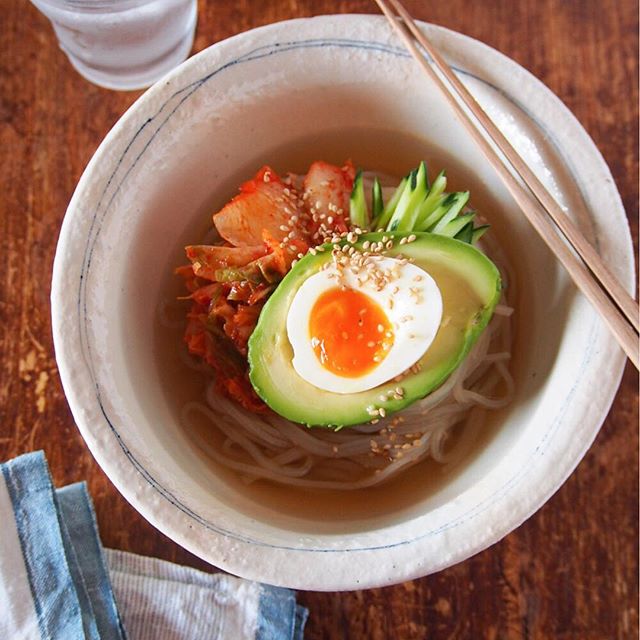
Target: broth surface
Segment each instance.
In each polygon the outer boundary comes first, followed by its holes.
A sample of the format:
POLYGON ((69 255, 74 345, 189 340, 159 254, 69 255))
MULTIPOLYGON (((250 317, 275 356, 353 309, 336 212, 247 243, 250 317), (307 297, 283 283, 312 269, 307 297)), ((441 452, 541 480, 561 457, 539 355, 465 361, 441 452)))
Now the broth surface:
MULTIPOLYGON (((387 131, 350 129, 318 134, 275 149, 264 157, 251 158, 243 168, 223 184, 212 184, 210 208, 183 238, 176 238, 176 250, 167 263, 164 290, 168 301, 183 295, 182 280, 173 273, 176 266, 186 263, 183 246, 201 241, 211 230, 211 215, 218 210, 234 195, 242 182, 252 177, 263 164, 269 164, 280 173, 304 173, 312 162, 320 159, 340 165, 349 157, 357 167, 399 178, 426 159, 431 179, 444 167, 448 180, 447 191, 470 190, 473 207, 490 220, 492 226, 489 232, 500 241, 501 224, 508 216, 472 173, 455 161, 450 154, 418 138, 387 131)), ((353 491, 317 490, 288 487, 261 480, 247 485, 232 471, 217 464, 206 452, 207 447, 220 447, 222 437, 203 420, 184 427, 192 441, 194 455, 203 457, 228 484, 257 506, 299 519, 299 530, 315 532, 320 521, 352 523, 348 528, 357 529, 359 524, 375 518, 412 511, 419 502, 436 497, 466 464, 486 446, 496 432, 507 408, 499 411, 487 411, 484 425, 476 434, 456 426, 448 445, 457 450, 456 463, 440 464, 432 460, 426 460, 402 472, 395 478, 379 486, 353 491)), ((183 329, 169 329, 156 313, 157 319, 154 329, 154 346, 159 376, 177 424, 180 420, 180 408, 189 401, 202 399, 205 385, 204 375, 189 368, 180 355, 183 329)), ((173 319, 184 317, 188 303, 169 303, 168 308, 173 319)), ((517 371, 513 364, 510 369, 517 381, 517 371)), ((509 300, 513 306, 518 306, 518 300, 509 300)), ((514 325, 516 337, 521 334, 514 325)), ((516 312, 514 319, 517 324, 519 316, 516 312)))

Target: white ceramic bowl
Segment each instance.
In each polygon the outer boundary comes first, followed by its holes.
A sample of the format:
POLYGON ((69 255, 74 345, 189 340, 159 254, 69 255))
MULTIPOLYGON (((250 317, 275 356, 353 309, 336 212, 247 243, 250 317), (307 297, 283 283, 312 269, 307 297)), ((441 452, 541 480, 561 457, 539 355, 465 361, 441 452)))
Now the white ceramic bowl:
MULTIPOLYGON (((54 338, 60 373, 74 417, 91 451, 117 488, 152 524, 193 553, 234 574, 274 584, 306 589, 339 590, 385 585, 425 575, 465 559, 503 537, 541 506, 571 473, 595 437, 619 384, 625 359, 588 303, 577 294, 435 91, 429 87, 381 17, 343 15, 291 21, 262 28, 226 40, 192 58, 142 96, 109 133, 85 171, 65 217, 55 261, 52 297, 54 338), (404 134, 420 137, 438 154, 444 149, 451 157, 450 178, 465 174, 476 197, 487 194, 493 230, 516 264, 518 286, 515 402, 500 415, 500 426, 460 472, 436 489, 396 508, 377 509, 371 492, 371 514, 339 519, 285 513, 252 496, 198 452, 178 420, 155 337, 159 301, 172 294, 170 273, 184 244, 196 241, 212 210, 232 194, 235 187, 262 163, 281 157, 283 144, 294 162, 317 158, 326 139, 353 145, 369 137, 361 129, 394 131, 401 147, 404 134), (350 143, 349 132, 356 126, 360 131, 350 143)), ((631 291, 633 284, 633 257, 626 219, 613 180, 597 149, 571 113, 537 80, 511 60, 477 41, 438 27, 424 26, 476 97, 598 248, 603 257, 631 291)), ((381 157, 399 153, 391 143, 381 157)), ((358 157, 358 149, 340 151, 358 157)))

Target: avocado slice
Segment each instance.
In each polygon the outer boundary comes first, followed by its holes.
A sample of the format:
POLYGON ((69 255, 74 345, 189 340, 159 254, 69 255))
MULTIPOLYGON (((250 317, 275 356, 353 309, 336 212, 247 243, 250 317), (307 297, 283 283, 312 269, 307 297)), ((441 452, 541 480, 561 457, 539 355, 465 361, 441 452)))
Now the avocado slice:
POLYGON ((281 282, 263 308, 248 345, 248 359, 250 367, 250 379, 258 395, 277 413, 290 420, 310 426, 340 427, 364 423, 372 419, 366 407, 384 407, 387 415, 402 409, 438 388, 463 360, 489 321, 500 296, 501 282, 497 268, 483 253, 469 244, 444 236, 428 233, 407 234, 386 232, 361 235, 354 246, 361 249, 364 241, 379 242, 383 236, 394 240, 394 247, 383 254, 391 257, 401 254, 429 273, 437 283, 443 298, 443 318, 435 339, 419 361, 420 370, 409 374, 399 382, 391 381, 369 390, 352 394, 337 394, 317 388, 299 376, 292 365, 293 351, 287 336, 286 325, 288 310, 297 291, 306 279, 321 269, 331 258, 332 244, 325 245, 325 252, 309 253, 296 264, 281 282), (401 398, 381 401, 380 396, 401 386, 405 395, 401 398), (414 241, 400 244, 400 238, 414 236, 414 241))

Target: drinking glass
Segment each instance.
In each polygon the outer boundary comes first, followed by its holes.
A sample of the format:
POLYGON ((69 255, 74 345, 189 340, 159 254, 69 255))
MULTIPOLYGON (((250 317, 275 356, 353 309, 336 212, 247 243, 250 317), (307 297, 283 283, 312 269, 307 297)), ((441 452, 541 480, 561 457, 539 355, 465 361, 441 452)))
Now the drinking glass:
POLYGON ((51 21, 61 47, 74 67, 81 75, 94 84, 111 89, 130 90, 147 87, 186 59, 192 47, 197 16, 197 0, 31 0, 51 21))

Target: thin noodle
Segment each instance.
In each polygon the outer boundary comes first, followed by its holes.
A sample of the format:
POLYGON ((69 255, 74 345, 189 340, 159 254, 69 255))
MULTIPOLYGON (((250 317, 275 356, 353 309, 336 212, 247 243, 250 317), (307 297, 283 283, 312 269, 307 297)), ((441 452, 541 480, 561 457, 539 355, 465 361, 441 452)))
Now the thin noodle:
MULTIPOLYGON (((334 431, 324 428, 306 428, 274 414, 258 415, 248 413, 228 399, 217 394, 213 383, 207 385, 204 402, 190 402, 182 408, 182 421, 189 425, 194 411, 206 418, 212 429, 217 429, 222 439, 222 446, 214 439, 208 439, 198 430, 192 430, 204 451, 221 464, 238 472, 246 483, 262 480, 303 488, 350 490, 381 484, 419 461, 429 458, 443 464, 450 464, 466 455, 479 433, 487 410, 503 407, 511 401, 514 393, 514 381, 508 368, 512 347, 511 318, 513 310, 507 300, 515 300, 515 279, 511 268, 495 240, 482 238, 482 244, 500 270, 504 285, 503 294, 490 323, 462 364, 440 387, 402 412, 373 425, 365 424, 334 431), (454 427, 458 435, 454 447, 452 437, 454 427)), ((189 357, 189 367, 194 364, 189 357)))

